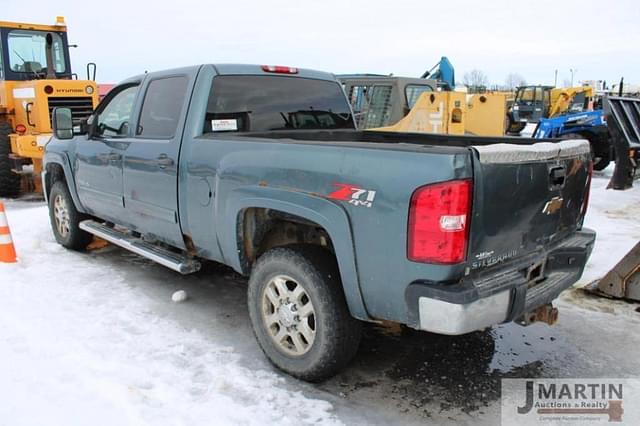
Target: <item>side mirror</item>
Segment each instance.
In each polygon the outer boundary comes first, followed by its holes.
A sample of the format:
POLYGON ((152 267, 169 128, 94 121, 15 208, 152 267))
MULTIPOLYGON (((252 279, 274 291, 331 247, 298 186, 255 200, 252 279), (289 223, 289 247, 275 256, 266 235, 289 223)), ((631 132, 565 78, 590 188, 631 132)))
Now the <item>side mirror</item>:
POLYGON ((89 138, 98 137, 97 132, 97 114, 93 113, 81 124, 81 128, 82 132, 88 134, 89 138))
POLYGON ((73 127, 72 114, 71 109, 67 108, 57 108, 59 107, 53 109, 52 113, 53 117, 52 118, 53 132, 56 138, 63 140, 68 139, 72 139, 74 134, 73 131, 73 127))

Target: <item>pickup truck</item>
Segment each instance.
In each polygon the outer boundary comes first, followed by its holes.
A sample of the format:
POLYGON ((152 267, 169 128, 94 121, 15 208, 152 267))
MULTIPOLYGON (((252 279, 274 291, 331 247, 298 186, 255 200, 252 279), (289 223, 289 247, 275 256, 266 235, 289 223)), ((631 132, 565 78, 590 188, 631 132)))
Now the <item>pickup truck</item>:
POLYGON ((204 260, 220 262, 248 277, 248 308, 255 336, 268 359, 280 369, 303 380, 318 381, 335 374, 356 355, 363 322, 393 321, 419 330, 452 335, 464 334, 505 322, 553 321, 557 312, 550 302, 579 279, 592 249, 596 233, 582 227, 587 206, 592 167, 588 142, 454 136, 357 130, 343 89, 332 74, 290 67, 228 64, 195 66, 135 76, 114 87, 83 126, 72 126, 73 109, 59 108, 53 111, 54 136, 45 148, 43 182, 55 240, 69 249, 84 250, 95 235, 184 274, 196 272, 204 260))

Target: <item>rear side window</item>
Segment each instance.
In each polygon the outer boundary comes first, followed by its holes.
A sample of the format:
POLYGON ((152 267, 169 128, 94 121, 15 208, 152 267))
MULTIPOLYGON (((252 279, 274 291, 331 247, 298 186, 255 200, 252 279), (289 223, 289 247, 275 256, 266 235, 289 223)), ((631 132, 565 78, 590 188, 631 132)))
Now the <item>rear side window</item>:
POLYGON ((304 129, 331 129, 354 128, 351 112, 341 87, 337 82, 293 77, 250 75, 215 76, 209 98, 204 127, 204 133, 219 132, 238 132, 304 129))
POLYGON ((182 108, 186 94, 188 80, 186 76, 177 76, 158 79, 150 82, 147 88, 138 125, 136 134, 141 137, 156 139, 169 139, 174 138, 182 108))
POLYGON ((427 85, 407 85, 405 88, 405 94, 407 102, 407 106, 410 110, 414 106, 421 94, 425 92, 429 92, 433 91, 432 87, 427 85))

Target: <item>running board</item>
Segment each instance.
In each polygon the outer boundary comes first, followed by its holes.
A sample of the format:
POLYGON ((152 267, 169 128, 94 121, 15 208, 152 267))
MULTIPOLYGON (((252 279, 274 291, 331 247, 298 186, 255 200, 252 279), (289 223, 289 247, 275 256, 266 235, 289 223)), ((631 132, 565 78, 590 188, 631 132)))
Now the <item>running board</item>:
POLYGON ((144 241, 129 234, 101 224, 92 220, 85 220, 80 223, 79 228, 109 242, 144 257, 156 262, 168 268, 183 274, 188 274, 196 272, 200 269, 201 265, 198 261, 183 255, 178 254, 159 246, 144 241))

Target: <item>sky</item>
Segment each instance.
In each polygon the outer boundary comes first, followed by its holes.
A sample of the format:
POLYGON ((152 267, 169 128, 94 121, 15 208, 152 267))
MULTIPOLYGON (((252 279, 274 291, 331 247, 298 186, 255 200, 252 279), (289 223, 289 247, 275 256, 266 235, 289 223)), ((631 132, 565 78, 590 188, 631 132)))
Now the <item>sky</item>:
POLYGON ((573 68, 575 81, 604 79, 612 84, 624 76, 627 83, 640 83, 640 8, 637 1, 625 0, 594 1, 590 0, 488 1, 415 1, 343 0, 299 1, 265 0, 207 1, 191 0, 144 2, 116 0, 101 2, 67 0, 54 1, 30 0, 26 8, 24 2, 5 0, 0 20, 53 24, 57 15, 65 16, 68 27, 70 43, 79 45, 71 53, 73 70, 83 77, 87 61, 98 63, 98 83, 114 83, 139 73, 201 63, 249 63, 286 65, 342 73, 369 73, 419 76, 446 55, 453 64, 458 82, 462 80, 464 73, 476 69, 483 71, 492 84, 504 84, 508 73, 519 73, 530 84, 553 84, 556 69, 558 85, 569 79, 573 68))

